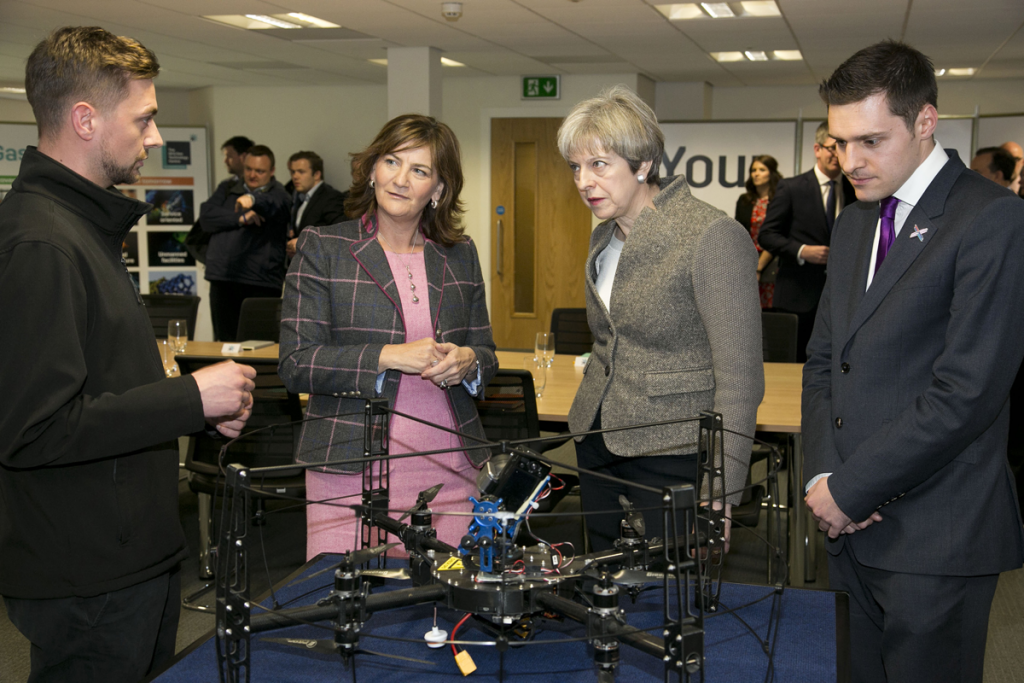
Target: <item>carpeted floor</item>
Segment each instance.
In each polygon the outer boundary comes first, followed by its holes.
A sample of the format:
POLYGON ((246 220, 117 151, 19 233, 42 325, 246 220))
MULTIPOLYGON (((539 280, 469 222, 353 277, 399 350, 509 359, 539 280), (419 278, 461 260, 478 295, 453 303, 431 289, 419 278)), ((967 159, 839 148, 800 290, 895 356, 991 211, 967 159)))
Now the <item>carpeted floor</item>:
MULTIPOLYGON (((991 614, 986 657, 985 683, 1024 683, 1024 569, 1004 574, 1000 580, 991 614)), ((258 596, 270 585, 282 579, 305 561, 305 516, 303 508, 281 510, 282 505, 272 505, 266 524, 262 529, 266 561, 260 551, 259 530, 255 531, 256 550, 251 558, 253 594, 258 596)), ((724 578, 729 581, 748 583, 764 583, 766 563, 765 546, 754 534, 764 535, 764 518, 763 514, 761 524, 757 531, 737 530, 733 537, 732 549, 726 561, 724 578)), ((23 683, 28 677, 28 644, 10 623, 0 601, 0 683, 23 683)), ((187 596, 203 586, 197 575, 198 538, 197 499, 182 481, 180 492, 180 506, 183 524, 192 556, 184 563, 182 593, 187 596)), ((213 616, 183 610, 178 635, 178 650, 182 649, 196 639, 205 636, 213 627, 213 616)), ((806 587, 827 587, 827 569, 824 562, 819 562, 816 583, 806 587)), ((824 552, 819 538, 818 558, 824 558, 824 552)), ((573 456, 567 452, 566 460, 573 456)))

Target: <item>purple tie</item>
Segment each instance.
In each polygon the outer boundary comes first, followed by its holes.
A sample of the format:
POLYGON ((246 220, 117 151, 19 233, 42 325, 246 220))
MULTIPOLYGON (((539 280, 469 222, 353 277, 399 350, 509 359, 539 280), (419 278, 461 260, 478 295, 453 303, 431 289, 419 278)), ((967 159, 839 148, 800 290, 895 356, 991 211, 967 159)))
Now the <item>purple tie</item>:
POLYGON ((895 239, 895 229, 894 220, 897 208, 900 200, 895 197, 891 196, 881 200, 880 205, 880 231, 878 247, 876 258, 875 271, 876 275, 882 262, 886 256, 895 239))

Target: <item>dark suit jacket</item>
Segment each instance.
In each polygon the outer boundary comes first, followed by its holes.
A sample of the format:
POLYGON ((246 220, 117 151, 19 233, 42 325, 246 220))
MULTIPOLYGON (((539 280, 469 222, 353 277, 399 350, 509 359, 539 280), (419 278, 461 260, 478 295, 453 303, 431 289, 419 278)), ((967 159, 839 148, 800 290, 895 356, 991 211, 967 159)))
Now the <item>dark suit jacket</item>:
POLYGON ((314 193, 310 199, 292 236, 296 238, 304 228, 313 225, 318 226, 333 225, 346 220, 344 205, 347 194, 336 189, 325 182, 314 193))
POLYGON ((1024 537, 1006 454, 1009 412, 1008 393, 1024 351, 1024 203, 1007 191, 966 169, 954 151, 913 210, 866 293, 865 289, 879 207, 878 203, 855 203, 844 210, 833 231, 828 280, 822 296, 804 370, 803 431, 805 442, 805 480, 829 471, 828 487, 840 509, 856 521, 865 520, 878 506, 884 520, 827 545, 833 554, 850 542, 859 563, 889 571, 961 576, 991 574, 1021 566, 1024 556, 1024 537))
MULTIPOLYGON (((376 224, 361 219, 330 226, 312 226, 301 234, 286 280, 282 309, 279 374, 290 391, 311 394, 295 460, 304 464, 363 457, 363 400, 345 397, 348 392, 376 396, 377 367, 383 345, 406 343, 405 325, 397 284, 386 256, 376 238, 376 224)), ((447 247, 427 239, 423 252, 428 281, 427 302, 437 341, 471 347, 479 361, 483 386, 495 375, 498 365, 487 311, 485 289, 475 244, 470 240, 447 247)), ((446 392, 458 431, 485 438, 473 399, 461 383, 446 392)), ((382 393, 393 409, 401 376, 398 370, 386 370, 382 393)), ((475 465, 480 466, 490 454, 487 449, 466 450, 475 465)), ((363 463, 329 466, 330 471, 360 471, 363 463)), ((465 439, 466 447, 476 443, 465 439)))
MULTIPOLYGON (((830 245, 830 237, 818 181, 813 168, 808 172, 779 182, 774 198, 769 202, 764 222, 758 235, 758 241, 762 248, 779 258, 779 271, 777 276, 773 302, 777 308, 795 312, 812 311, 818 303, 825 281, 826 266, 808 263, 798 264, 797 255, 802 245, 830 245)), ((856 200, 853 188, 843 175, 841 182, 845 200, 844 206, 848 206, 856 200)))

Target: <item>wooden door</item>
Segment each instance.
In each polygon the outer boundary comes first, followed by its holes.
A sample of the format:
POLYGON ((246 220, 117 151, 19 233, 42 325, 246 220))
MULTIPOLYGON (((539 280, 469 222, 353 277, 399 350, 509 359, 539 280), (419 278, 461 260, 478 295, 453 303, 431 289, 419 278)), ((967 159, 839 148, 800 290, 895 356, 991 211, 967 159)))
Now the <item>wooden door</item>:
POLYGON ((585 307, 584 272, 592 223, 591 212, 580 197, 567 164, 557 150, 556 135, 562 120, 557 118, 527 118, 523 119, 491 119, 491 220, 492 224, 491 321, 495 342, 499 348, 533 349, 536 332, 549 331, 552 311, 556 308, 585 307))

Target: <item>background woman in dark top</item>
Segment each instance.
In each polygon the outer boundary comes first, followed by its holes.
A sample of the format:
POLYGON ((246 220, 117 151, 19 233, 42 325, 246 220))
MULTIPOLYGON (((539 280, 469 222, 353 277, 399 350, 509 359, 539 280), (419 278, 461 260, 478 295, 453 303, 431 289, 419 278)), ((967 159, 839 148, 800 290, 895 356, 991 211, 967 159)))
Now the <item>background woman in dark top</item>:
POLYGON ((771 308, 775 277, 778 267, 778 261, 767 251, 763 250, 757 241, 757 236, 765 217, 768 202, 774 197, 777 184, 782 177, 777 170, 777 162, 771 155, 760 155, 753 158, 745 185, 747 192, 739 197, 736 207, 735 217, 749 232, 759 254, 757 270, 758 274, 760 303, 762 309, 771 308))

